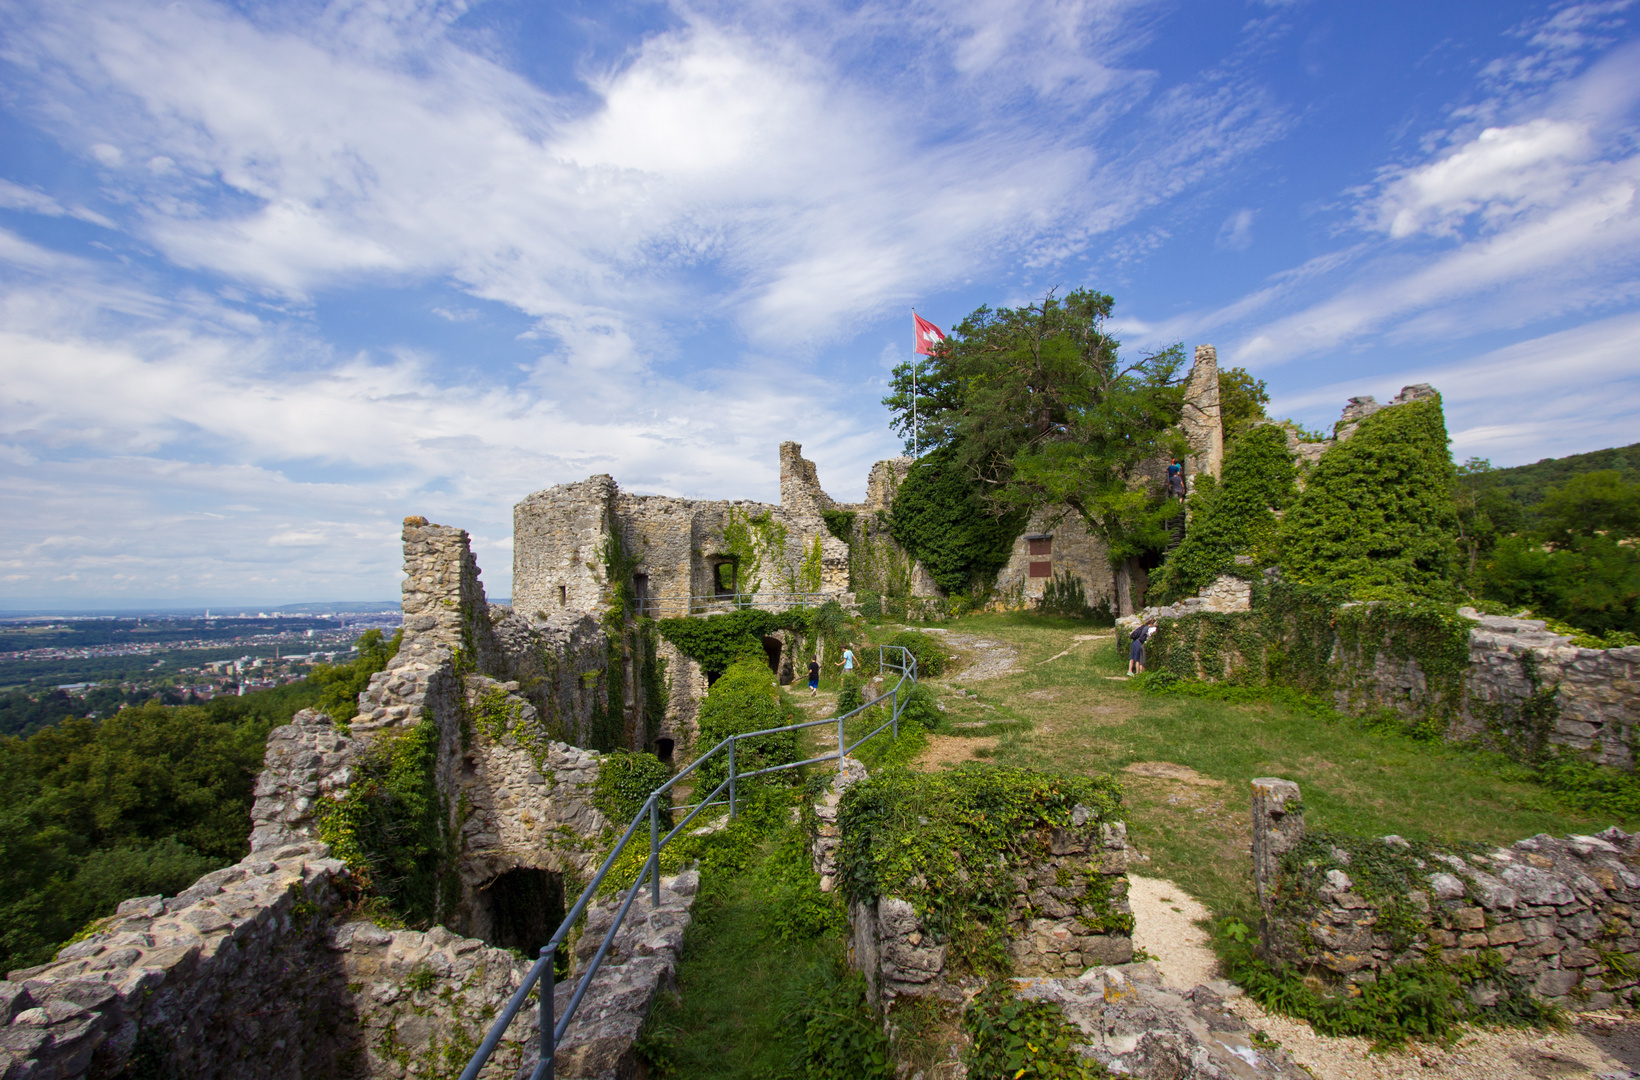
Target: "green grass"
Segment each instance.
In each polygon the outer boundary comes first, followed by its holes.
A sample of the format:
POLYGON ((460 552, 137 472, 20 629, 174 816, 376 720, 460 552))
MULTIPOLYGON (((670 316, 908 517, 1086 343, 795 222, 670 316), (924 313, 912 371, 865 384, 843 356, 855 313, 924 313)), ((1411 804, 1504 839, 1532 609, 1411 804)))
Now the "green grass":
POLYGON ((761 842, 748 869, 736 876, 706 874, 684 942, 678 972, 679 994, 661 995, 640 1042, 654 1075, 707 1080, 765 1080, 796 1075, 794 1063, 803 1048, 805 1031, 800 1012, 811 989, 824 984, 843 959, 844 939, 840 921, 828 928, 794 934, 783 918, 790 896, 770 867, 780 861, 780 844, 791 842, 790 830, 761 842))
POLYGON ((1151 861, 1135 866, 1135 873, 1169 878, 1219 912, 1246 912, 1251 905, 1249 781, 1258 776, 1279 776, 1301 784, 1309 823, 1343 833, 1506 843, 1538 833, 1591 832, 1613 824, 1634 827, 1634 819, 1577 812, 1537 783, 1511 778, 1498 755, 1371 730, 1360 724, 1269 701, 1237 703, 1142 694, 1135 683, 1112 680, 1126 672, 1108 634, 1056 658, 1078 634, 1099 633, 1079 620, 1016 614, 975 616, 947 625, 958 633, 981 634, 1019 649, 1016 674, 965 685, 960 670, 942 682, 942 699, 953 708, 946 686, 967 686, 996 708, 985 716, 1021 722, 953 733, 1000 735, 995 760, 1005 764, 1120 775, 1127 794, 1130 832, 1151 861), (1187 783, 1125 775, 1124 767, 1137 762, 1167 762, 1192 768, 1205 782, 1187 783))

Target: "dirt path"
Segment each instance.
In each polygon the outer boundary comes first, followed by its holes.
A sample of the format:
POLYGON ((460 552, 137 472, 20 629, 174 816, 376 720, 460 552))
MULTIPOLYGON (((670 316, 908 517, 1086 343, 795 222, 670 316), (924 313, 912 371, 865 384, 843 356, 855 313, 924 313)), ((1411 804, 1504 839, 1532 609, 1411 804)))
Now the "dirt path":
POLYGON ((959 671, 946 677, 953 681, 966 683, 996 678, 1016 671, 1017 651, 1014 646, 995 639, 978 635, 955 633, 937 628, 925 628, 923 632, 938 635, 957 652, 964 664, 959 671))
MULTIPOLYGON (((1553 1080, 1577 1078, 1612 1080, 1640 1077, 1640 1035, 1640 1021, 1613 1012, 1578 1015, 1573 1028, 1563 1034, 1513 1029, 1471 1029, 1448 1047, 1420 1044, 1402 1051, 1374 1054, 1365 1039, 1318 1036, 1307 1024, 1268 1012, 1244 996, 1235 996, 1231 1007, 1247 1022, 1281 1044, 1297 1061, 1321 1080, 1553 1080)), ((1152 954, 1167 986, 1183 990, 1215 979, 1216 958, 1209 948, 1207 933, 1195 923, 1208 917, 1207 909, 1170 882, 1130 874, 1130 901, 1135 919, 1134 945, 1152 954)), ((1225 984, 1214 984, 1214 989, 1230 997, 1225 984)))

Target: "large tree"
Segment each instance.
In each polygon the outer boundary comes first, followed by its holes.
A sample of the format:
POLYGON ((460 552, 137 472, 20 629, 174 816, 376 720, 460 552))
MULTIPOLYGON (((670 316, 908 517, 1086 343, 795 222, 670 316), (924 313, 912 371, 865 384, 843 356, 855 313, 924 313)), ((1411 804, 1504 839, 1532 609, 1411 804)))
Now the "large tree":
POLYGON ((1166 544, 1165 520, 1177 513, 1154 474, 1160 461, 1189 449, 1177 430, 1184 391, 1175 378, 1184 358, 1179 345, 1126 362, 1119 356, 1119 342, 1104 329, 1114 303, 1110 296, 1081 288, 1061 298, 1050 293, 1040 301, 1016 308, 980 308, 960 323, 927 364, 904 363, 895 369, 891 393, 884 401, 894 414, 892 426, 912 441, 914 372, 917 446, 939 450, 976 487, 989 511, 998 517, 1051 507, 1075 514, 1108 546, 1120 611, 1131 612, 1130 578, 1137 558, 1166 544))

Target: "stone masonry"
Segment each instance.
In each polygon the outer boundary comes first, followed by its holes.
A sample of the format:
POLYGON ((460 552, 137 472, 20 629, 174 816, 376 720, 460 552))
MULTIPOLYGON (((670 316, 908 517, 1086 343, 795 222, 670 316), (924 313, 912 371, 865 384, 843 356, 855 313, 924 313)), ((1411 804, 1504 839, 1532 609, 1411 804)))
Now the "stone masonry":
MULTIPOLYGON (((1640 836, 1613 828, 1594 836, 1553 837, 1543 834, 1474 855, 1438 855, 1416 862, 1427 885, 1406 895, 1415 925, 1411 931, 1386 923, 1383 899, 1364 896, 1351 876, 1350 862, 1369 845, 1409 846, 1399 837, 1350 840, 1348 851, 1335 846, 1331 856, 1344 867, 1330 869, 1315 882, 1314 906, 1295 911, 1282 898, 1307 895, 1288 875, 1281 857, 1305 835, 1297 785, 1279 779, 1254 780, 1253 826, 1256 882, 1265 917, 1264 946, 1281 959, 1321 970, 1338 981, 1367 982, 1388 966, 1437 957, 1448 964, 1491 952, 1536 995, 1571 1009, 1601 1009, 1632 1001, 1637 983, 1636 960, 1640 955, 1640 873, 1640 836)), ((1479 983, 1470 996, 1485 1005, 1497 990, 1479 983)))
MULTIPOLYGON (((1131 930, 1107 926, 1110 917, 1131 916, 1126 873, 1128 866, 1125 822, 1099 823, 1085 807, 1074 808, 1071 827, 1052 831, 1041 858, 1014 874, 1016 895, 1007 920, 1006 934, 1018 976, 1056 976, 1096 965, 1126 964, 1133 956, 1131 930)), ((947 945, 928 932, 912 903, 900 897, 884 896, 871 903, 850 903, 850 965, 865 975, 872 1000, 887 1003, 902 995, 960 1001, 969 983, 946 973, 947 945)), ((835 887, 835 854, 840 841, 836 815, 842 791, 866 777, 865 766, 849 758, 843 772, 833 778, 815 802, 816 829, 811 839, 811 855, 824 892, 835 887)))

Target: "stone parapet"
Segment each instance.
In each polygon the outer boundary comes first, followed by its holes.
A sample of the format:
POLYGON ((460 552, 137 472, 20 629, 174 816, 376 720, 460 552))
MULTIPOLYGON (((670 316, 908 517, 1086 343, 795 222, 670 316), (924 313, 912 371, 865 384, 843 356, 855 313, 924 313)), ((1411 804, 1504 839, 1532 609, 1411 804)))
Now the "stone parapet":
POLYGON ((326 958, 327 914, 339 906, 348 871, 322 844, 296 844, 250 855, 240 863, 208 874, 175 898, 147 897, 128 900, 90 936, 61 950, 50 964, 11 973, 0 988, 6 1026, 0 1034, 0 1076, 49 1078, 116 1075, 139 1062, 156 1074, 201 1078, 291 1078, 336 1075, 344 1049, 343 1028, 351 1004, 345 978, 326 958))
POLYGON ((290 724, 271 730, 266 745, 263 768, 254 790, 250 842, 252 854, 318 839, 316 812, 322 799, 339 797, 353 780, 357 749, 354 741, 339 731, 327 714, 308 709, 297 713, 290 724))
POLYGON ((1640 836, 1613 828, 1594 836, 1534 836, 1502 848, 1459 854, 1451 850, 1418 848, 1399 837, 1363 838, 1327 837, 1327 846, 1305 862, 1295 854, 1303 837, 1303 819, 1280 809, 1298 798, 1297 784, 1255 780, 1254 850, 1287 854, 1258 863, 1266 951, 1282 960, 1325 972, 1341 982, 1373 982, 1384 968, 1428 959, 1451 964, 1488 959, 1504 974, 1487 975, 1468 989, 1472 1002, 1489 1006, 1512 985, 1569 1009, 1601 1009, 1633 1001, 1640 971, 1640 876, 1634 869, 1640 854, 1640 836), (1404 861, 1414 887, 1393 893, 1372 885, 1370 864, 1388 858, 1404 861))

